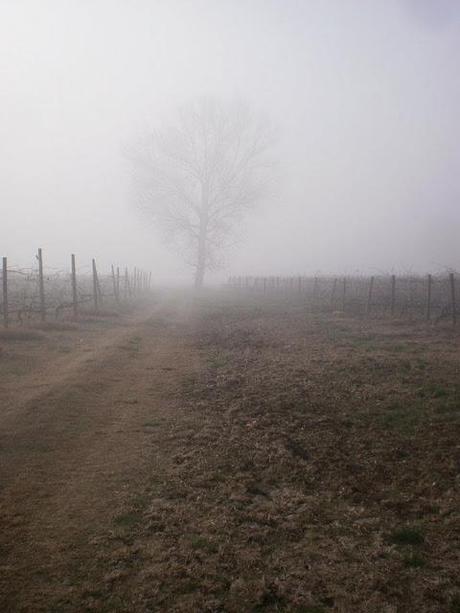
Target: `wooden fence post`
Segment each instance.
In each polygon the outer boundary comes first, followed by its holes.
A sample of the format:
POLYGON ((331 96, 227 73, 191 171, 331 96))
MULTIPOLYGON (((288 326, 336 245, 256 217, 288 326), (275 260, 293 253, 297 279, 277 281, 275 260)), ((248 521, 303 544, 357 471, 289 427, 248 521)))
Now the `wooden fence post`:
POLYGON ((97 313, 98 312, 99 300, 99 292, 97 274, 96 264, 95 259, 92 259, 92 265, 93 287, 93 296, 95 312, 97 313))
POLYGON ((97 286, 99 301, 99 305, 102 305, 103 301, 103 294, 101 285, 99 277, 97 270, 96 271, 96 276, 97 286))
POLYGON ((314 311, 318 310, 318 285, 319 281, 317 276, 314 277, 314 282, 312 298, 311 307, 312 311, 314 311))
POLYGON ((391 277, 391 316, 394 316, 395 306, 395 300, 396 280, 396 276, 393 274, 391 277))
POLYGON ((116 291, 117 301, 120 302, 120 271, 119 267, 117 267, 116 272, 116 291))
POLYGON ((374 276, 371 276, 369 285, 368 296, 366 311, 367 315, 369 315, 371 311, 372 305, 372 298, 374 282, 374 276))
POLYGON ((119 302, 117 288, 117 279, 115 273, 115 269, 113 265, 111 265, 112 282, 113 286, 113 291, 115 300, 117 303, 119 302))
POLYGON ((335 303, 335 297, 337 285, 337 278, 334 278, 334 280, 331 295, 331 299, 330 304, 331 302, 331 308, 333 308, 335 303))
POLYGON ((3 299, 3 319, 4 327, 8 329, 9 323, 9 318, 8 295, 8 280, 7 257, 3 257, 2 274, 3 299))
POLYGON ((40 315, 41 321, 45 321, 46 315, 45 299, 44 284, 43 261, 42 249, 40 247, 38 250, 39 278, 39 288, 40 310, 40 315))
POLYGON ((346 291, 347 287, 346 278, 345 276, 343 279, 343 283, 342 302, 342 311, 345 312, 346 302, 346 291))
POLYGON ((75 255, 71 253, 71 276, 72 294, 73 316, 76 320, 78 316, 78 299, 77 290, 76 267, 76 262, 75 255))
POLYGON ((455 327, 457 319, 456 314, 456 304, 455 283, 455 277, 453 272, 452 271, 449 275, 450 281, 451 298, 452 312, 452 322, 455 327))
POLYGON ((427 291, 426 312, 426 320, 430 322, 431 316, 431 308, 432 286, 432 275, 428 273, 427 284, 427 291))
POLYGON ((130 294, 129 289, 129 274, 127 266, 125 269, 124 282, 124 297, 126 301, 128 299, 130 294))

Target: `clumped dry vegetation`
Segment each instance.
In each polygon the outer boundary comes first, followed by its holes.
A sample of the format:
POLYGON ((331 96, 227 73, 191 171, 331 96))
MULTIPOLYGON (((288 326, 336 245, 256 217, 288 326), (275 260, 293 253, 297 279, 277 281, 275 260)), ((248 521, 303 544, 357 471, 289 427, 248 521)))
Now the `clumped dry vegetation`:
POLYGON ((185 386, 183 393, 183 417, 172 438, 178 469, 161 490, 162 505, 147 507, 146 514, 166 551, 174 551, 174 563, 153 572, 162 606, 186 610, 387 611, 458 611, 459 523, 458 471, 459 467, 459 434, 458 337, 447 331, 344 320, 306 317, 303 308, 238 304, 211 308, 198 322, 194 336, 208 369, 185 386))
MULTIPOLYGON (((148 368, 143 346, 154 343, 160 329, 173 343, 176 336, 185 339, 184 351, 199 365, 181 374, 169 405, 154 409, 133 386, 131 390, 133 410, 142 410, 142 469, 137 478, 120 487, 123 505, 115 508, 109 524, 91 537, 98 553, 89 562, 69 562, 65 571, 69 589, 54 600, 49 610, 142 611, 210 611, 383 612, 459 613, 460 589, 458 582, 460 531, 459 479, 460 389, 458 376, 459 334, 451 329, 307 314, 303 305, 267 300, 263 303, 229 296, 199 303, 185 321, 167 313, 148 321, 143 333, 132 337, 119 353, 148 368)), ((163 363, 164 377, 174 377, 176 363, 163 363)))

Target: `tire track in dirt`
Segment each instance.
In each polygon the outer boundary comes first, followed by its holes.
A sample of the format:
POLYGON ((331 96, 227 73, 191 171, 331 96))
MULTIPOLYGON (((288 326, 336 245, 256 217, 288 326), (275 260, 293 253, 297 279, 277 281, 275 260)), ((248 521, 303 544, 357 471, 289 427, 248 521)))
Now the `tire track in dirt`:
MULTIPOLYGON (((0 426, 3 430, 6 426, 10 417, 16 424, 21 408, 27 408, 27 402, 37 401, 40 397, 45 395, 54 387, 60 388, 67 379, 77 376, 83 367, 104 358, 105 354, 110 352, 115 344, 131 334, 133 326, 143 321, 149 313, 128 318, 112 321, 109 329, 93 329, 89 337, 87 331, 81 337, 73 340, 72 352, 50 358, 45 346, 43 360, 36 364, 29 376, 23 377, 20 386, 13 380, 1 382, 0 392, 2 404, 2 410, 0 414, 0 426)), ((71 334, 80 336, 80 332, 77 330, 71 334)))
POLYGON ((187 340, 189 314, 185 306, 166 304, 154 314, 124 329, 111 332, 89 356, 81 356, 41 381, 49 384, 49 388, 34 395, 20 394, 16 407, 12 406, 2 421, 2 459, 0 468, 1 490, 0 517, 2 528, 0 539, 0 609, 7 611, 45 611, 59 593, 72 594, 71 574, 86 568, 90 572, 97 550, 97 534, 106 530, 137 487, 141 488, 147 469, 146 458, 150 456, 151 442, 144 425, 161 411, 173 411, 178 389, 184 377, 198 367, 198 359, 187 340))

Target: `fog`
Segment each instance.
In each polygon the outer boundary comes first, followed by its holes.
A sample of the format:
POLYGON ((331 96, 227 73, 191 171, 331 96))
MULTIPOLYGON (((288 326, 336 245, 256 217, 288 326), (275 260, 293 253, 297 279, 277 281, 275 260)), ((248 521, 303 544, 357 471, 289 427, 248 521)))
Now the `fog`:
POLYGON ((157 280, 186 280, 191 276, 188 267, 169 249, 158 229, 139 214, 125 147, 175 108, 198 96, 211 95, 226 99, 242 99, 270 119, 277 129, 275 187, 245 220, 238 244, 226 254, 227 266, 209 277, 216 282, 232 274, 287 274, 325 272, 415 271, 424 272, 460 267, 460 186, 459 69, 460 47, 460 4, 449 0, 166 0, 0 0, 0 252, 17 265, 29 265, 38 246, 43 247, 49 265, 64 266, 73 251, 83 261, 96 256, 101 267, 116 263, 149 269, 157 280))

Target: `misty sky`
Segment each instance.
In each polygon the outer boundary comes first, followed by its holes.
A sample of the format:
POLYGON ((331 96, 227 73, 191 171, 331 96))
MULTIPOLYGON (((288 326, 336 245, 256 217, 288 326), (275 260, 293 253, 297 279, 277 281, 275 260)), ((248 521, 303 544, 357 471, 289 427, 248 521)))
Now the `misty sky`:
POLYGON ((31 264, 36 247, 42 246, 51 265, 64 266, 72 250, 81 264, 94 255, 103 266, 114 263, 144 266, 159 279, 186 278, 190 273, 136 209, 124 147, 173 108, 203 94, 243 99, 273 119, 279 135, 276 190, 246 221, 241 242, 228 256, 227 274, 288 274, 320 272, 435 270, 460 267, 460 2, 447 0, 0 0, 0 254, 21 265, 31 264))

